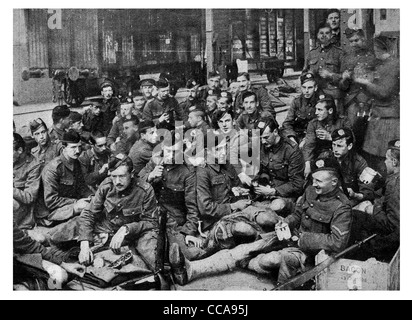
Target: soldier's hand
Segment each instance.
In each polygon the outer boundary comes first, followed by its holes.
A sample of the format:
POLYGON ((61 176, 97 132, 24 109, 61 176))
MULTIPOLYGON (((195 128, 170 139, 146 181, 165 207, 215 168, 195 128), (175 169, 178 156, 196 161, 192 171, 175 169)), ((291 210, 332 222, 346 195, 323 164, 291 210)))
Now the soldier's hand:
POLYGON ((241 211, 243 210, 251 204, 251 200, 240 200, 230 205, 232 211, 240 210, 241 211))
POLYGON ((108 171, 108 165, 106 162, 99 171, 99 174, 102 174, 108 171))
POLYGON ((319 71, 319 76, 324 79, 325 79, 329 78, 333 76, 333 72, 332 74, 329 70, 325 69, 323 69, 319 71))
POLYGON ((270 196, 275 196, 276 194, 276 189, 271 188, 266 186, 258 186, 254 188, 255 192, 259 195, 270 196))
POLYGON ((149 182, 153 181, 155 178, 162 177, 163 172, 164 168, 163 166, 156 166, 154 170, 149 174, 148 178, 149 182))
POLYGON ((86 271, 86 267, 78 263, 67 263, 63 262, 61 265, 61 267, 69 273, 76 275, 82 278, 84 275, 86 271))
POLYGON ((355 199, 361 201, 363 200, 363 194, 354 192, 352 188, 347 188, 348 194, 349 192, 349 197, 353 199, 355 199))
POLYGON ((187 246, 193 245, 193 246, 197 248, 201 248, 202 246, 202 239, 200 239, 196 237, 188 235, 185 238, 185 242, 187 246))
POLYGON ((309 179, 308 178, 311 173, 311 168, 309 160, 308 162, 306 162, 305 166, 304 175, 305 179, 309 179))
POLYGON ((161 117, 160 115, 159 122, 160 123, 170 120, 169 119, 169 114, 165 113, 164 115, 163 113, 161 117))
POLYGON ((251 186, 252 182, 252 178, 251 178, 243 172, 241 172, 238 176, 239 178, 242 183, 243 184, 247 184, 245 185, 251 186))
POLYGON ((331 138, 331 134, 325 130, 323 129, 320 129, 316 130, 316 135, 318 139, 323 140, 331 140, 329 141, 333 140, 331 138))
POLYGON ((73 209, 75 214, 80 214, 85 208, 89 203, 90 202, 90 198, 81 198, 83 199, 79 199, 74 205, 73 209))
POLYGON ((85 265, 89 265, 93 263, 94 257, 92 252, 90 249, 88 241, 82 241, 80 246, 81 248, 78 259, 81 264, 85 265))
POLYGON ((120 250, 121 248, 127 232, 127 230, 125 227, 121 227, 116 233, 113 237, 110 244, 110 249, 116 254, 120 254, 120 250))

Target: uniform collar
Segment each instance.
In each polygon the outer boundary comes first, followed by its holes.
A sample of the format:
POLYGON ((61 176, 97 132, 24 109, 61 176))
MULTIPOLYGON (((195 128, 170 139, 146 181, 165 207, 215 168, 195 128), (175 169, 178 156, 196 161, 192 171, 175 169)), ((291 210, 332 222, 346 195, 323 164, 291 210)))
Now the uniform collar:
POLYGON ((221 165, 219 164, 209 164, 210 167, 215 171, 219 173, 221 170, 221 165))
POLYGON ((54 124, 49 132, 56 131, 59 136, 64 136, 62 135, 66 132, 62 129, 57 128, 54 124))
POLYGON ((114 188, 116 193, 119 197, 124 196, 130 195, 136 184, 135 178, 132 178, 130 183, 128 187, 125 190, 118 192, 113 183, 113 188, 114 188))
POLYGON ((316 200, 317 199, 321 201, 327 201, 334 198, 338 198, 339 200, 341 191, 338 186, 336 189, 327 194, 318 195, 315 191, 316 196, 316 200))
POLYGON ((276 144, 272 144, 269 149, 269 151, 273 152, 274 153, 280 149, 283 145, 285 141, 283 137, 280 137, 280 139, 278 143, 276 144))

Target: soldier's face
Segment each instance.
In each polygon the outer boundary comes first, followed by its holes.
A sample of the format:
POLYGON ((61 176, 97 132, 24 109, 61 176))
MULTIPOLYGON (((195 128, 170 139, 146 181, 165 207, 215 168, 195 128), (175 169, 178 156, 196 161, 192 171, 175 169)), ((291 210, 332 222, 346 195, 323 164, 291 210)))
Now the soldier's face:
POLYGON ((239 88, 240 84, 236 81, 237 82, 232 82, 229 87, 229 91, 232 95, 233 98, 239 91, 239 88))
POLYGON ((96 138, 96 142, 93 147, 95 152, 98 154, 102 154, 107 152, 107 141, 106 137, 96 138))
POLYGON ((121 105, 120 113, 122 117, 130 116, 132 113, 133 104, 131 103, 129 104, 125 104, 121 105))
POLYGON ((49 140, 49 136, 48 132, 44 126, 42 126, 39 128, 34 132, 33 133, 33 137, 38 144, 38 145, 42 147, 46 146, 49 140))
POLYGON ((319 171, 312 174, 313 182, 313 186, 315 190, 318 195, 322 195, 327 194, 331 192, 336 188, 337 184, 337 179, 332 176, 328 171, 319 171))
POLYGON ((143 105, 144 107, 145 102, 145 98, 142 96, 137 96, 133 98, 134 105, 136 109, 142 109, 143 105))
POLYGON ((104 99, 108 100, 112 98, 113 94, 113 89, 110 87, 106 87, 102 89, 101 93, 104 98, 104 99))
POLYGON ((129 171, 128 167, 123 165, 119 167, 115 170, 110 173, 111 178, 116 190, 119 192, 124 191, 130 184, 132 180, 133 176, 133 174, 129 172, 129 171))
POLYGON ((80 132, 82 129, 83 125, 81 119, 80 121, 72 123, 69 129, 72 129, 76 131, 76 132, 80 132))
POLYGON ((217 106, 219 110, 224 110, 224 111, 228 110, 228 109, 230 106, 228 102, 228 98, 226 97, 222 97, 218 99, 217 106))
POLYGON ((196 87, 189 89, 189 93, 188 97, 190 100, 194 100, 197 96, 197 87, 196 87))
POLYGON ((209 111, 212 111, 216 109, 217 105, 217 97, 213 96, 208 96, 206 100, 206 106, 209 111))
POLYGON ((96 116, 100 115, 101 111, 100 107, 94 106, 96 105, 91 105, 90 109, 91 109, 92 114, 96 116))
POLYGON ((385 160, 385 165, 387 170, 387 174, 391 174, 395 172, 395 168, 397 167, 397 160, 393 158, 391 154, 391 150, 387 150, 385 160))
POLYGON ((148 99, 152 98, 153 90, 154 90, 153 86, 149 85, 151 86, 144 85, 146 86, 142 86, 142 92, 146 98, 147 99, 148 99))
POLYGON ((258 104, 255 96, 249 96, 243 100, 243 107, 245 111, 249 114, 253 114, 256 111, 258 104))
POLYGON ((64 150, 65 153, 68 158, 75 160, 77 160, 81 154, 82 148, 81 142, 77 143, 68 143, 64 150))
POLYGON ((219 87, 220 81, 218 77, 214 77, 216 78, 210 78, 208 81, 208 85, 210 89, 215 89, 219 87))
POLYGON ((152 144, 156 144, 158 141, 158 136, 157 129, 155 128, 151 128, 147 130, 145 134, 142 134, 141 138, 146 141, 152 144))
POLYGON ((245 91, 250 89, 250 86, 251 82, 245 77, 247 76, 242 76, 237 78, 237 82, 239 83, 239 91, 245 91))
POLYGON ((127 139, 131 138, 137 132, 138 128, 139 127, 132 122, 133 121, 130 121, 123 123, 123 132, 127 139))
POLYGON ((191 127, 194 128, 197 126, 201 119, 202 118, 198 116, 194 113, 190 113, 188 119, 188 121, 191 127))
POLYGON ((220 129, 225 133, 226 133, 233 129, 233 120, 231 115, 226 113, 218 122, 219 129, 220 129))
POLYGON ((340 17, 339 13, 335 12, 334 12, 330 14, 329 15, 327 19, 327 23, 331 26, 332 30, 338 29, 340 26, 340 17))
POLYGON ((329 28, 321 28, 318 32, 317 37, 320 43, 324 45, 325 45, 329 44, 332 35, 331 34, 331 29, 329 28))
POLYGON ((269 127, 267 127, 261 136, 261 142, 264 147, 267 148, 271 146, 275 143, 276 139, 276 137, 278 134, 278 130, 276 129, 272 132, 271 132, 269 127))
POLYGON ((302 93, 306 99, 310 99, 313 96, 317 89, 317 86, 315 82, 313 81, 308 81, 301 85, 301 89, 302 93))
POLYGON ((347 155, 350 150, 352 149, 353 145, 352 143, 348 146, 345 138, 339 140, 333 141, 332 145, 333 151, 335 158, 340 159, 346 155, 347 155))
POLYGON ((170 87, 165 87, 167 88, 160 88, 158 91, 158 95, 161 100, 165 100, 169 95, 170 91, 170 87))
POLYGON ((321 121, 325 120, 328 116, 331 113, 327 110, 326 105, 326 103, 325 102, 321 102, 316 105, 315 115, 316 115, 318 120, 321 121))
POLYGON ((366 42, 365 38, 360 36, 357 34, 356 34, 350 38, 349 39, 350 46, 354 49, 361 49, 366 48, 366 42))

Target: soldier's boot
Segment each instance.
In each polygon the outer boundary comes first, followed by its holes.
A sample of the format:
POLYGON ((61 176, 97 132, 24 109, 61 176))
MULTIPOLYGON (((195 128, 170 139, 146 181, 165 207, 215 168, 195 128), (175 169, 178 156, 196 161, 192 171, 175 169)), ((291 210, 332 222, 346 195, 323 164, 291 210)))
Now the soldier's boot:
POLYGON ((179 247, 176 243, 172 243, 169 254, 169 259, 172 269, 175 281, 180 285, 184 285, 193 280, 203 277, 216 274, 227 271, 231 271, 236 267, 237 263, 248 258, 250 253, 264 248, 268 240, 262 239, 251 243, 243 244, 229 250, 222 250, 207 258, 196 261, 188 261, 181 252, 179 247))
POLYGON ((281 264, 281 254, 276 251, 265 254, 261 254, 251 260, 248 265, 248 269, 256 272, 260 274, 270 274, 275 270, 279 268, 281 264))

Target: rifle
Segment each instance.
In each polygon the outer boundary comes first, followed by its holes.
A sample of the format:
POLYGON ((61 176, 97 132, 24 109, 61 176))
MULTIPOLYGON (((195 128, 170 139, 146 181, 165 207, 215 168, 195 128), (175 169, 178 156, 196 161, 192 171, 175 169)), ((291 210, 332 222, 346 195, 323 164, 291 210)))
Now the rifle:
POLYGON ((272 289, 272 291, 292 290, 302 285, 311 279, 316 276, 322 271, 334 263, 340 258, 346 254, 360 247, 364 244, 372 239, 378 235, 373 233, 373 235, 355 244, 339 253, 336 254, 328 258, 324 261, 317 265, 311 269, 291 279, 285 283, 278 286, 272 289))
POLYGON ((164 270, 164 267, 166 247, 166 235, 167 229, 166 231, 167 215, 167 210, 161 206, 159 208, 159 234, 157 239, 157 243, 155 268, 155 272, 159 271, 161 274, 164 270))

